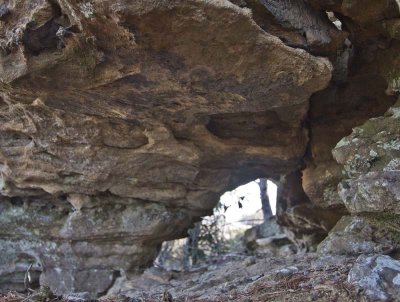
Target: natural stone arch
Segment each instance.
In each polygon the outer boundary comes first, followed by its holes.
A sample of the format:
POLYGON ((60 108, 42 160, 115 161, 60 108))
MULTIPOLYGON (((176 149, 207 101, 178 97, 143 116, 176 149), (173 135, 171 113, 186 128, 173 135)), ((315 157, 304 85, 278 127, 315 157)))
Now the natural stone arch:
MULTIPOLYGON (((0 69, 1 73, 0 151, 1 227, 5 232, 0 235, 5 257, 0 259, 4 274, 20 253, 30 250, 37 255, 43 269, 42 279, 61 292, 88 290, 94 294, 103 293, 111 286, 117 273, 135 274, 151 263, 162 241, 182 236, 194 220, 210 211, 222 193, 245 181, 265 175, 281 181, 282 203, 288 206, 281 212, 283 222, 297 231, 298 226, 293 208, 312 208, 319 213, 331 213, 320 187, 315 190, 309 186, 325 169, 330 172, 329 190, 337 184, 339 171, 329 153, 334 144, 360 122, 372 116, 382 114, 396 97, 384 95, 385 77, 397 63, 398 46, 395 42, 380 52, 380 36, 391 43, 392 33, 380 26, 370 38, 366 33, 387 15, 392 17, 389 4, 370 15, 357 16, 357 5, 336 1, 331 5, 309 1, 288 1, 284 13, 276 9, 275 1, 262 1, 263 5, 255 8, 251 1, 244 1, 243 8, 224 0, 218 1, 94 1, 81 4, 59 1, 36 0, 11 3, 7 14, 2 16, 0 69), (333 76, 330 60, 309 53, 326 55, 335 64, 337 51, 341 49, 345 36, 332 25, 321 10, 333 10, 351 34, 349 38, 360 53, 351 67, 352 73, 345 86, 333 76), (311 16, 312 26, 303 21, 293 25, 293 17, 303 13, 311 16), (315 24, 323 35, 309 34, 313 39, 301 39, 302 32, 312 32, 315 24), (367 61, 370 55, 377 55, 376 63, 367 61), (102 282, 89 283, 95 278, 102 282)), ((335 216, 344 208, 334 190, 329 200, 338 205, 335 216)), ((326 234, 332 224, 323 220, 322 227, 316 224, 326 234)))

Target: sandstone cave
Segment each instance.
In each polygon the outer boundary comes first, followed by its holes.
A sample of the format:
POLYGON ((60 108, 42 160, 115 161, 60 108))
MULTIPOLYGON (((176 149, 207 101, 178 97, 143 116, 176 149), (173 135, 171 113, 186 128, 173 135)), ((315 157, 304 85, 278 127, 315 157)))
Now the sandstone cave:
POLYGON ((400 0, 5 0, 0 2, 0 301, 139 301, 400 301, 400 0), (298 250, 289 256, 249 254, 194 272, 162 272, 146 287, 143 281, 159 252, 163 242, 185 237, 194 224, 211 213, 223 193, 257 178, 268 178, 278 185, 276 224, 298 250))

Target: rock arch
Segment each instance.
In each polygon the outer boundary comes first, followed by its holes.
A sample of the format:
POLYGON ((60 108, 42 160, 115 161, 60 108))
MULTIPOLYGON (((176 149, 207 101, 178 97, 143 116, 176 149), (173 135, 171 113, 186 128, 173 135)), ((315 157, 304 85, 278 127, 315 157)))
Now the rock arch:
POLYGON ((276 5, 277 1, 211 1, 201 0, 179 1, 89 1, 85 2, 36 0, 30 1, 7 2, 9 13, 1 17, 0 40, 1 99, 0 106, 0 248, 3 256, 0 260, 0 277, 13 269, 11 265, 20 253, 35 252, 42 267, 41 279, 60 293, 71 291, 89 291, 94 294, 104 293, 112 284, 118 274, 135 274, 151 263, 163 241, 179 237, 197 219, 211 210, 222 193, 246 181, 265 175, 280 182, 280 219, 306 247, 320 242, 346 210, 335 188, 341 179, 341 169, 332 158, 331 150, 343 136, 350 134, 351 128, 374 116, 382 115, 396 99, 399 42, 397 31, 399 12, 393 9, 393 1, 367 1, 369 9, 357 10, 360 1, 286 1, 283 7, 276 5), (343 25, 343 31, 338 30, 329 20, 324 11, 333 11, 343 25), (46 39, 36 36, 47 23, 53 29, 45 33, 46 39), (341 55, 345 52, 350 57, 344 61, 341 55), (348 73, 334 72, 343 67, 348 73), (347 37, 353 49, 344 43, 347 37), (38 51, 32 54, 32 42, 38 51), (309 233, 313 240, 303 239, 309 233), (310 222, 303 231, 304 221, 310 222))

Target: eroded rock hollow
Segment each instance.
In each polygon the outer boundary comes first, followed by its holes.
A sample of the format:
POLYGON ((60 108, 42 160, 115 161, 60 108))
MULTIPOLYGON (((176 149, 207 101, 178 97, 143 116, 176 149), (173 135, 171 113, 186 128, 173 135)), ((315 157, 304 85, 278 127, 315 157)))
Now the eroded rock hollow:
MULTIPOLYGON (((395 106, 386 116, 366 123, 351 134, 352 128, 383 114, 395 103, 399 89, 400 14, 396 1, 360 1, 190 0, 83 1, 73 0, 6 0, 0 6, 0 255, 0 288, 23 289, 23 277, 29 265, 36 281, 48 285, 57 293, 89 291, 95 295, 106 293, 118 277, 137 274, 152 263, 162 242, 183 236, 191 224, 212 211, 222 193, 248 181, 261 177, 272 179, 279 185, 278 220, 301 248, 310 249, 323 240, 340 218, 351 224, 361 219, 374 221, 390 212, 389 221, 395 221, 399 212, 399 113, 395 106), (342 138, 349 135, 335 149, 335 161, 330 152, 342 138), (347 174, 342 174, 343 163, 347 174)), ((335 230, 320 249, 334 251, 329 243, 341 230, 335 230)), ((397 248, 394 236, 399 229, 394 228, 388 240, 392 250, 397 248)))

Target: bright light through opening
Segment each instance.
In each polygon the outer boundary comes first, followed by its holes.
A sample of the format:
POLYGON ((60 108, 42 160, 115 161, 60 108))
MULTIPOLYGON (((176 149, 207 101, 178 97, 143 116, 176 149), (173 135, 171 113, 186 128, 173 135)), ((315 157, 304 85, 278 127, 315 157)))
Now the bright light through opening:
POLYGON ((269 198, 271 209, 274 216, 276 214, 276 210, 277 192, 277 185, 271 181, 268 180, 267 183, 268 187, 267 189, 267 193, 269 198))
MULTIPOLYGON (((260 192, 260 189, 258 183, 258 179, 241 186, 232 191, 226 192, 220 199, 221 203, 227 207, 225 214, 226 218, 226 222, 237 224, 246 224, 246 220, 251 220, 253 216, 262 219, 260 192), (239 207, 239 200, 242 205, 242 208, 239 207), (259 212, 259 215, 256 213, 259 212)), ((273 182, 269 181, 267 183, 268 187, 267 192, 269 199, 272 212, 275 216, 276 211, 277 186, 273 182)))

